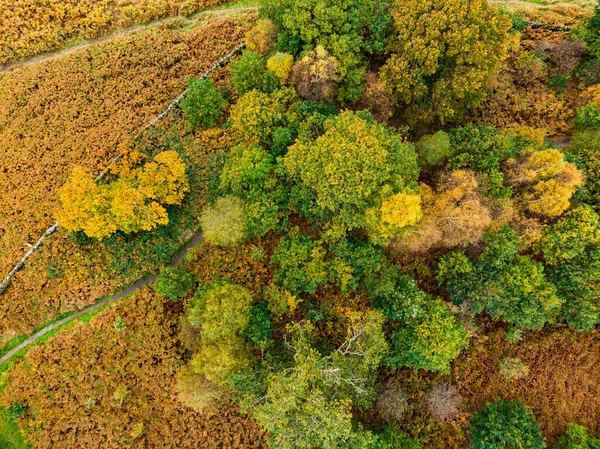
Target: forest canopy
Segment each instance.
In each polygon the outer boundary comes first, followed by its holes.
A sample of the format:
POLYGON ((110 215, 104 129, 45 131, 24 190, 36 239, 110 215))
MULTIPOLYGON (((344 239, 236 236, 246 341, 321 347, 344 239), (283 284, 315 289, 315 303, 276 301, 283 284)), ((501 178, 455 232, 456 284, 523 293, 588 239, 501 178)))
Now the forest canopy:
MULTIPOLYGON (((598 25, 599 8, 573 17, 566 6, 556 7, 570 28, 542 22, 554 18, 546 10, 524 13, 505 10, 483 0, 263 0, 245 41, 223 71, 189 82, 178 109, 139 140, 126 143, 116 164, 95 180, 86 168, 75 167, 69 180, 59 189, 61 230, 75 245, 105 252, 124 244, 155 247, 162 257, 142 307, 153 309, 151 328, 144 330, 165 361, 141 363, 134 356, 141 343, 126 316, 98 315, 98 332, 110 329, 108 340, 143 367, 171 380, 172 399, 191 416, 224 417, 232 408, 245 416, 245 425, 262 428, 256 444, 275 449, 472 447, 478 449, 566 447, 594 447, 598 430, 597 333, 600 322, 600 236, 598 160, 600 124, 598 25), (531 109, 527 120, 517 112, 531 109)), ((139 447, 161 441, 145 407, 146 377, 133 378, 134 368, 77 413, 77 428, 92 438, 97 429, 88 425, 99 408, 128 422, 120 441, 139 447)), ((38 443, 53 434, 52 425, 60 418, 47 406, 49 393, 72 388, 40 377, 40 386, 26 386, 26 378, 46 375, 31 362, 45 366, 43 347, 8 371, 7 379, 19 385, 14 399, 6 391, 0 398, 12 417, 38 443)), ((129 261, 124 250, 114 263, 120 268, 129 261)))

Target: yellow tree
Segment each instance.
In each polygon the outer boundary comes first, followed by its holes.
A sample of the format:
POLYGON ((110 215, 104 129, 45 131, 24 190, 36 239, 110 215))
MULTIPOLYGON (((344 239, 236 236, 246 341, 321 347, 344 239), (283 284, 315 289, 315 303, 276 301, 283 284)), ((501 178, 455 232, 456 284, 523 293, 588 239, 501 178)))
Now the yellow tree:
POLYGON ((421 185, 422 198, 423 218, 414 231, 397 241, 394 246, 399 249, 415 252, 424 252, 433 247, 452 247, 476 242, 480 240, 484 233, 492 224, 493 215, 485 199, 480 196, 478 179, 472 171, 466 170, 457 170, 442 178, 435 190, 425 185, 421 185))
POLYGON ((526 153, 518 158, 512 158, 507 161, 505 169, 507 182, 515 188, 517 196, 525 210, 538 215, 549 217, 555 217, 560 215, 570 207, 570 199, 584 180, 583 174, 579 171, 575 165, 564 160, 564 154, 554 148, 526 153))
POLYGON ((76 166, 70 180, 59 190, 62 207, 58 215, 59 221, 64 228, 70 231, 83 231, 89 236, 100 240, 111 235, 118 230, 127 233, 150 230, 168 223, 168 215, 163 205, 173 205, 180 204, 189 188, 184 164, 175 151, 166 151, 155 156, 154 160, 140 168, 130 169, 130 161, 121 169, 115 171, 120 175, 113 183, 97 185, 82 168, 76 166))
POLYGON ((81 230, 91 237, 102 239, 117 231, 117 225, 109 210, 110 206, 109 199, 106 191, 96 184, 86 171, 81 167, 74 167, 71 179, 60 189, 59 194, 62 207, 58 215, 58 220, 64 228, 72 231, 81 230))
POLYGON ((397 105, 403 108, 407 119, 414 123, 436 120, 447 122, 457 118, 463 110, 476 104, 488 80, 493 74, 498 63, 505 58, 507 51, 507 31, 512 26, 508 15, 501 13, 486 0, 405 0, 395 2, 392 14, 394 18, 394 31, 389 48, 393 53, 382 70, 382 77, 392 92, 397 105))

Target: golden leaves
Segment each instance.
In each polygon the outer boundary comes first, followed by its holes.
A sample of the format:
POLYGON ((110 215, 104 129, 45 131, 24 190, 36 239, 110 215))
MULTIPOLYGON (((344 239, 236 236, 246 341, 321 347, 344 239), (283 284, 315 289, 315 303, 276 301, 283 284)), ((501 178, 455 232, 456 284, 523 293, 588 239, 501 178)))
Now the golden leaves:
POLYGON ((169 205, 180 204, 189 187, 185 171, 185 166, 175 151, 165 151, 155 156, 154 161, 120 176, 116 181, 105 185, 97 185, 90 179, 86 179, 85 171, 79 167, 75 167, 72 179, 60 189, 60 197, 63 207, 59 214, 59 220, 63 227, 71 231, 83 231, 89 236, 100 240, 111 235, 118 230, 128 233, 139 231, 148 231, 168 223, 168 215, 162 204, 169 205))

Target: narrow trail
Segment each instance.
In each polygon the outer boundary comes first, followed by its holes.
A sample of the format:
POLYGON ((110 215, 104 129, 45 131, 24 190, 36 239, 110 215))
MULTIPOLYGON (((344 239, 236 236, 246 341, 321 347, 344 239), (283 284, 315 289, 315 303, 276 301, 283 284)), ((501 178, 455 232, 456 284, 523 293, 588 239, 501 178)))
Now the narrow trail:
POLYGON ((558 2, 545 4, 541 3, 532 2, 523 0, 487 0, 492 4, 509 8, 518 9, 528 8, 533 9, 550 9, 555 8, 558 6, 571 6, 575 5, 580 6, 586 9, 591 9, 593 4, 593 3, 583 0, 584 1, 566 2, 558 2))
MULTIPOLYGON (((46 334, 58 328, 83 315, 103 307, 106 305, 131 294, 155 281, 159 275, 157 273, 136 282, 127 288, 79 311, 47 326, 36 332, 24 341, 0 358, 0 366, 8 361, 19 352, 46 334)), ((203 239, 203 233, 200 232, 190 241, 186 244, 183 248, 172 260, 168 265, 175 268, 183 259, 189 250, 199 244, 203 239)))
POLYGON ((242 7, 226 9, 207 10, 202 11, 191 17, 179 16, 174 16, 160 19, 145 25, 137 25, 115 31, 111 34, 93 39, 87 40, 71 47, 58 50, 33 56, 27 59, 10 63, 0 66, 0 74, 10 71, 19 67, 23 67, 66 56, 86 48, 92 47, 133 33, 158 27, 166 23, 179 21, 185 23, 198 23, 208 17, 226 17, 257 10, 257 6, 251 6, 247 7, 242 7))

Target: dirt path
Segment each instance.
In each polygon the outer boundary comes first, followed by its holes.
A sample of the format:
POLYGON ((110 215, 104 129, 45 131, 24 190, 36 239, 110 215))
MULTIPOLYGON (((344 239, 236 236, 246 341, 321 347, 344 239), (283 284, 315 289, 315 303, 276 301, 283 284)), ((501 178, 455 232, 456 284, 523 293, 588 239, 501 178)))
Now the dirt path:
MULTIPOLYGON (((104 306, 124 297, 129 295, 155 281, 159 274, 154 274, 136 282, 124 290, 110 296, 95 304, 89 306, 77 312, 47 326, 38 331, 0 358, 0 366, 11 359, 14 355, 34 342, 46 334, 85 314, 92 312, 104 306)), ((169 266, 175 267, 181 262, 188 251, 203 240, 203 233, 201 232, 185 245, 169 264, 169 266)))
POLYGON ((190 18, 182 16, 169 17, 152 22, 146 25, 138 25, 119 30, 109 35, 85 41, 81 43, 68 48, 34 56, 22 61, 10 63, 0 66, 0 74, 9 71, 18 67, 22 67, 66 56, 86 48, 110 41, 126 35, 140 31, 158 27, 166 23, 178 21, 186 23, 197 23, 208 17, 228 17, 252 11, 256 11, 259 7, 251 6, 249 7, 243 7, 202 11, 190 18))
POLYGON ((569 3, 565 2, 552 3, 546 4, 537 3, 521 0, 487 0, 492 4, 503 6, 510 9, 525 9, 529 8, 538 9, 550 9, 554 8, 558 6, 571 6, 576 5, 580 6, 584 8, 591 8, 592 3, 584 0, 577 2, 577 1, 569 3))

